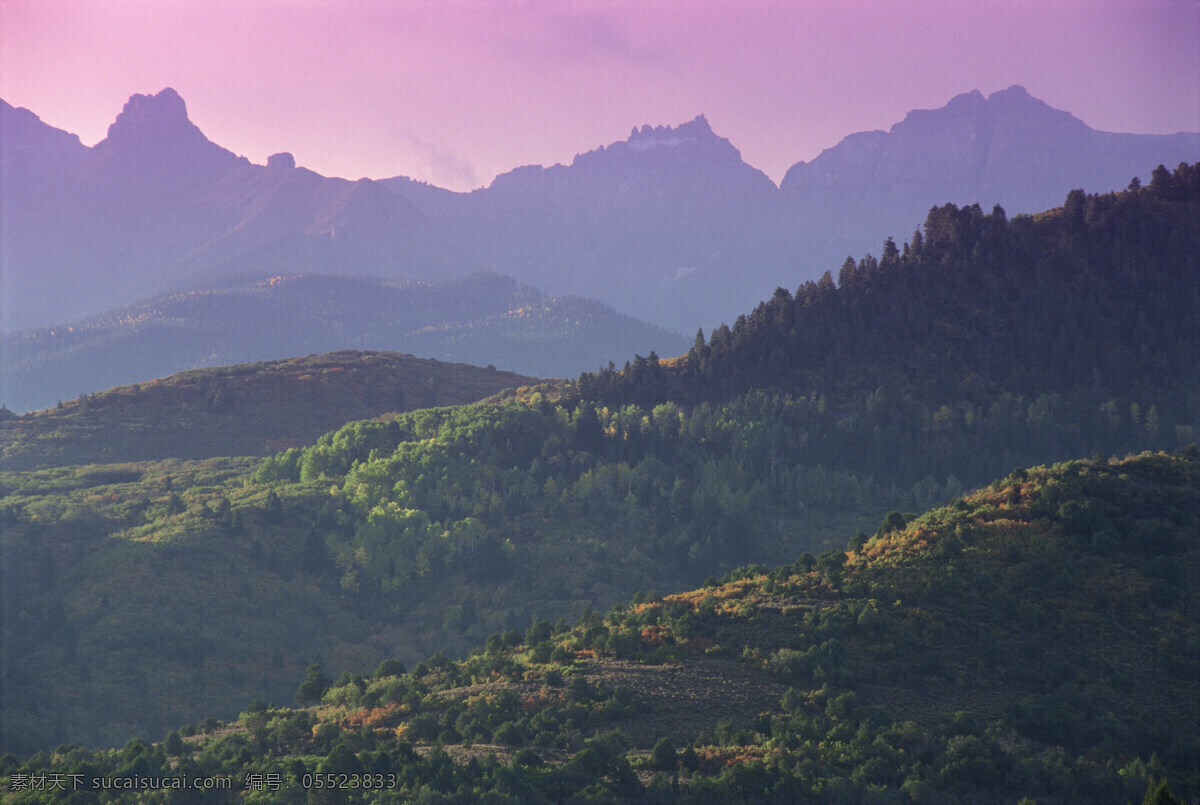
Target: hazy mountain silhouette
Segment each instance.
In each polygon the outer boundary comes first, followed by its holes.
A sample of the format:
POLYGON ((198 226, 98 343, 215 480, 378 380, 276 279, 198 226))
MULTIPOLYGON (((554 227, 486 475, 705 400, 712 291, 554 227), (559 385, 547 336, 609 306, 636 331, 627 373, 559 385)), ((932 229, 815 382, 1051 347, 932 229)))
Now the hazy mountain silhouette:
POLYGON ((453 198, 452 206, 403 181, 387 180, 382 183, 407 197, 461 248, 459 259, 513 276, 553 294, 574 293, 597 298, 633 315, 682 329, 729 313, 728 294, 738 289, 772 249, 778 190, 766 175, 745 163, 732 143, 714 133, 702 115, 682 126, 633 129, 628 139, 577 156, 569 166, 524 166, 497 177, 489 187, 453 198))
POLYGON ((380 182, 409 200, 462 249, 459 258, 487 266, 553 292, 581 292, 642 318, 690 332, 699 324, 731 319, 779 286, 790 288, 840 265, 846 256, 879 251, 883 235, 901 242, 923 221, 930 207, 948 202, 1002 204, 1011 215, 1056 206, 1075 187, 1098 193, 1124 188, 1135 175, 1147 180, 1153 167, 1200 159, 1200 134, 1144 135, 1101 133, 1013 87, 985 98, 978 91, 958 96, 941 109, 913 111, 890 131, 853 134, 809 163, 794 164, 778 189, 759 171, 746 164, 733 144, 714 133, 703 115, 679 127, 635 128, 627 140, 577 156, 569 166, 526 166, 497 177, 489 187, 466 194, 435 193, 427 186, 401 177, 380 182))
POLYGON ((239 364, 348 349, 401 351, 440 360, 497 366, 527 375, 572 377, 635 354, 679 354, 690 345, 681 336, 627 317, 598 302, 573 296, 550 298, 511 279, 493 274, 480 274, 439 283, 314 275, 232 278, 199 290, 170 294, 66 327, 7 333, 0 342, 0 402, 16 412, 38 409, 114 386, 145 381, 195 367, 239 364))
POLYGON ((78 136, 47 125, 28 109, 16 108, 0 100, 0 144, 3 150, 2 174, 6 198, 26 200, 37 189, 32 180, 42 182, 70 171, 85 157, 90 150, 80 142, 78 136))
POLYGON ((184 101, 172 90, 132 97, 102 142, 90 149, 23 110, 0 106, 4 175, 4 330, 58 324, 164 292, 199 286, 219 277, 249 271, 446 279, 484 270, 508 274, 553 295, 580 294, 684 333, 736 315, 780 285, 790 289, 839 265, 846 255, 879 249, 881 232, 903 242, 931 207, 944 202, 1002 204, 1011 215, 1056 205, 1075 186, 1095 193, 1122 188, 1136 175, 1146 180, 1155 165, 1200 160, 1200 134, 1146 135, 1100 133, 1014 87, 984 98, 978 91, 958 96, 939 110, 913 112, 887 132, 861 132, 788 171, 780 188, 744 161, 732 143, 714 133, 703 115, 678 127, 637 127, 627 139, 578 155, 570 165, 520 167, 471 193, 456 193, 401 177, 353 182, 308 172, 283 152, 260 167, 210 142, 188 118, 184 101))
MULTIPOLYGON (((261 167, 208 141, 187 116, 185 103, 172 88, 153 96, 133 95, 102 141, 90 149, 74 149, 65 141, 38 149, 27 172, 44 180, 36 206, 5 223, 3 329, 64 322, 166 291, 248 269, 302 271, 408 276, 423 250, 416 242, 427 237, 422 215, 402 199, 369 182, 327 178, 296 167, 290 155, 280 154, 261 167)), ((29 120, 29 112, 5 108, 3 158, 29 150, 26 143, 52 143, 54 129, 29 120), (22 123, 16 137, 11 136, 10 118, 22 123)), ((5 208, 23 208, 26 190, 4 178, 5 208)))
POLYGON ((793 222, 822 236, 811 244, 815 252, 833 258, 880 248, 867 240, 888 232, 899 242, 907 239, 934 203, 980 204, 986 210, 999 203, 1008 214, 1031 213, 1059 205, 1070 188, 1102 193, 1122 189, 1136 176, 1147 182, 1154 166, 1193 162, 1200 156, 1200 134, 1148 135, 1108 133, 1094 130, 1075 117, 1030 96, 1023 87, 1014 86, 986 97, 977 91, 961 94, 939 109, 913 111, 888 131, 861 132, 849 136, 811 161, 791 166, 780 185, 793 222))

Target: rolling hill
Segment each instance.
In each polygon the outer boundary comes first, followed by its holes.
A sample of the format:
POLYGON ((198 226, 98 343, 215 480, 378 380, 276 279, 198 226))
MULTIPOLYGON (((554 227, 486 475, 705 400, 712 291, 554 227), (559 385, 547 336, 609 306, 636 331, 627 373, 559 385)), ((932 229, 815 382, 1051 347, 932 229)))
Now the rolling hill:
POLYGON ((350 421, 419 408, 465 404, 536 380, 532 378, 473 366, 418 359, 403 354, 345 351, 278 361, 194 370, 85 396, 48 410, 0 420, 0 466, 9 471, 56 466, 229 456, 260 456, 316 442, 319 436, 350 421))
POLYGON ((78 775, 77 787, 89 791, 95 780, 151 776, 229 779, 229 792, 206 792, 207 801, 290 802, 305 796, 331 801, 469 800, 473 801, 792 802, 1011 801, 1125 803, 1147 791, 1146 802, 1174 802, 1162 779, 1188 798, 1200 794, 1200 688, 1194 674, 1200 630, 1195 615, 1200 567, 1200 455, 1194 450, 1022 470, 919 517, 890 513, 873 537, 773 568, 744 567, 689 592, 639 595, 603 616, 589 610, 574 627, 543 621, 495 635, 463 661, 437 654, 411 668, 387 659, 371 674, 344 672, 335 681, 314 663, 295 692, 299 708, 252 703, 235 721, 207 720, 170 733, 159 743, 132 740, 122 749, 96 751, 65 747, 24 763, 9 756, 2 767, 13 802, 42 802, 31 781, 39 774, 78 775))
POLYGON ((71 325, 0 335, 0 401, 16 412, 39 409, 112 386, 138 383, 193 368, 264 361, 347 349, 400 351, 449 362, 489 365, 538 377, 572 377, 633 353, 681 354, 689 343, 678 335, 616 313, 609 307, 578 297, 549 298, 504 276, 478 274, 439 283, 314 275, 285 275, 230 278, 212 287, 160 297, 71 325))

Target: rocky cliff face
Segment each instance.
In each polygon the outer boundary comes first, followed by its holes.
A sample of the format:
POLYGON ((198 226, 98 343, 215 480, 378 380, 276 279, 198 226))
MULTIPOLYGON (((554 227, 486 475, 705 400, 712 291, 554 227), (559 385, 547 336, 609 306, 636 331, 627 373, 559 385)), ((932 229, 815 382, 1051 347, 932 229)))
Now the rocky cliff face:
POLYGON ((120 198, 156 202, 185 197, 220 182, 233 172, 251 167, 250 162, 209 141, 188 117, 185 102, 173 89, 168 88, 155 95, 133 95, 107 132, 107 136, 92 149, 78 176, 83 189, 101 195, 117 195, 113 189, 120 188, 120 198))
POLYGON ((193 124, 188 117, 185 102, 173 88, 167 88, 155 95, 135 94, 128 100, 120 114, 108 130, 106 138, 97 147, 101 150, 133 145, 149 146, 172 151, 183 151, 189 148, 204 148, 210 145, 198 127, 193 124))

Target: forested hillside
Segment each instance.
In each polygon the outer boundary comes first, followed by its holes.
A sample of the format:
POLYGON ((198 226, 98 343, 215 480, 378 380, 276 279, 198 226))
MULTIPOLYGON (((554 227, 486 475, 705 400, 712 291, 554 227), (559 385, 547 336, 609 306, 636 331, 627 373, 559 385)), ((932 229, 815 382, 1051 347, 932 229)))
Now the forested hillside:
POLYGON ((1030 220, 945 207, 934 212, 916 244, 846 268, 841 279, 778 294, 753 314, 676 361, 637 358, 626 371, 582 376, 574 388, 545 387, 484 404, 403 413, 392 421, 353 422, 307 446, 266 458, 71 468, 0 474, 0 511, 4 516, 5 749, 27 751, 69 741, 110 744, 154 735, 202 715, 225 717, 256 696, 282 702, 314 660, 359 672, 389 656, 409 663, 439 650, 459 654, 494 633, 610 607, 641 589, 670 593, 750 562, 781 564, 872 531, 888 511, 917 512, 1024 465, 1187 445, 1200 427, 1197 170, 1158 171, 1149 187, 1101 198, 1073 194, 1065 207, 1030 220))
POLYGON ((773 495, 742 442, 756 424, 732 411, 692 418, 672 405, 607 413, 583 406, 576 412, 538 400, 418 411, 345 426, 306 449, 291 449, 263 462, 241 459, 126 464, 0 473, 0 510, 3 514, 6 703, 5 748, 26 750, 67 740, 104 744, 146 734, 205 712, 228 713, 249 697, 284 695, 305 665, 322 654, 358 668, 392 654, 411 661, 437 650, 464 651, 494 631, 616 603, 638 589, 673 589, 750 558, 791 556, 870 518, 861 512, 911 501, 872 487, 866 499, 854 478, 803 467, 790 468, 773 495))
POLYGON ((1009 221, 1003 211, 949 205, 931 210, 924 225, 900 248, 888 239, 879 258, 847 259, 837 276, 803 284, 794 295, 783 289, 729 327, 721 325, 678 361, 634 360, 625 371, 583 375, 578 382, 579 397, 602 405, 721 404, 745 399, 746 389, 808 409, 779 440, 827 468, 869 473, 906 486, 929 474, 941 480, 949 469, 962 481, 980 483, 1012 467, 1060 457, 1189 443, 1200 433, 1200 166, 1182 165, 1173 173, 1159 166, 1148 187, 1098 197, 1072 191, 1062 208, 1009 221))
POLYGON ((212 718, 168 732, 158 744, 136 739, 110 752, 63 746, 22 761, 7 755, 0 763, 9 802, 50 802, 43 780, 57 778, 98 802, 719 802, 862 803, 949 802, 1130 803, 1174 803, 1200 795, 1200 683, 1193 672, 1200 655, 1200 541, 1200 452, 1065 463, 1022 471, 917 517, 890 513, 871 538, 860 534, 848 546, 771 568, 743 567, 679 594, 640 593, 602 616, 589 609, 574 625, 544 621, 493 635, 462 662, 438 653, 411 668, 392 658, 366 674, 313 664, 294 693, 298 708, 255 702, 226 724, 212 718), (228 789, 137 794, 113 788, 140 776, 227 782, 228 789))

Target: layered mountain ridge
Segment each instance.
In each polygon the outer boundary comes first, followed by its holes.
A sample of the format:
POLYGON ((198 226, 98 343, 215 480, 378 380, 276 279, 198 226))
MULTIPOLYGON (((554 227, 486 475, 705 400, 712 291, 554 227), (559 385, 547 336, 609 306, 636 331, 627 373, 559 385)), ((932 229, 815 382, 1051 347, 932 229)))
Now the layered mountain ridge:
MULTIPOLYGON (((67 322, 123 304, 245 270, 313 270, 331 273, 411 275, 411 263, 422 256, 401 246, 422 239, 423 216, 406 201, 370 182, 327 178, 295 166, 294 159, 279 155, 267 166, 258 166, 209 141, 188 117, 184 100, 170 88, 152 96, 134 95, 97 146, 72 153, 70 169, 60 170, 58 152, 41 151, 45 158, 32 160, 26 172, 49 184, 31 194, 5 180, 3 195, 12 215, 6 220, 4 235, 8 248, 3 267, 6 289, 2 312, 5 330, 67 322)), ((5 114, 2 130, 4 155, 30 153, 29 143, 48 140, 46 131, 8 125, 20 110, 5 114)))
POLYGON ((250 270, 441 279, 487 270, 510 275, 551 295, 580 294, 679 332, 731 318, 780 286, 792 288, 851 255, 875 248, 881 232, 901 239, 921 221, 930 206, 948 202, 1004 205, 1010 214, 1035 211, 1058 203, 1073 187, 1099 193, 1124 187, 1135 175, 1145 179, 1156 165, 1200 160, 1200 134, 1142 135, 1102 133, 1014 87, 985 97, 977 91, 957 96, 941 109, 914 111, 890 130, 853 134, 811 161, 795 164, 778 187, 700 116, 682 125, 635 128, 628 139, 579 154, 569 165, 521 167, 470 193, 455 193, 400 177, 352 182, 308 172, 284 151, 259 167, 208 141, 190 120, 183 99, 172 89, 131 98, 104 141, 89 149, 22 110, 0 107, 5 170, 6 239, 4 330, 62 323, 166 291, 191 287, 227 274, 250 270))
POLYGON ((507 277, 482 273, 443 282, 295 274, 235 276, 189 291, 164 295, 65 327, 36 329, 0 336, 0 403, 17 412, 46 408, 88 392, 154 379, 191 368, 269 360, 348 349, 397 350, 446 361, 498 366, 538 377, 573 377, 630 354, 679 354, 690 344, 684 337, 622 315, 594 300, 571 296, 550 298, 507 277))

